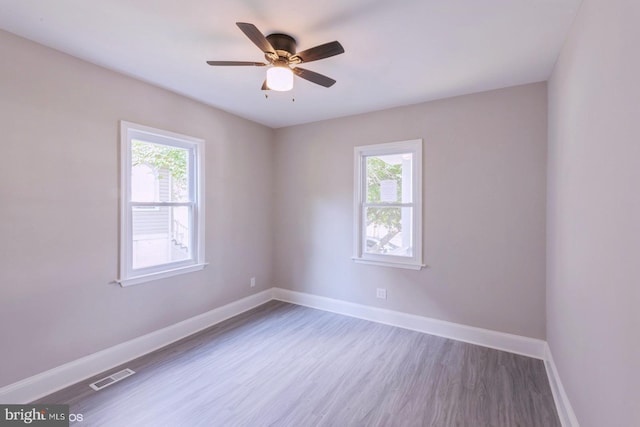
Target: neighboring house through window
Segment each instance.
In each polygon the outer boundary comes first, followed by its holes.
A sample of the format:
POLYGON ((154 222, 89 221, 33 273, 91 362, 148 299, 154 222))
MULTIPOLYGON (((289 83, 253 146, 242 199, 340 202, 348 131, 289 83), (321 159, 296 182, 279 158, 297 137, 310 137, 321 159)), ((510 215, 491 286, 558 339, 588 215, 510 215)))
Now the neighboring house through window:
POLYGON ((121 126, 121 213, 120 284, 126 286, 204 268, 204 227, 203 168, 204 144, 203 140, 122 121, 121 126))
POLYGON ((419 269, 423 267, 422 260, 422 139, 355 147, 354 232, 354 261, 363 263, 412 269, 419 269))
POLYGON ((139 163, 132 166, 131 181, 131 199, 134 200, 148 202, 159 200, 159 183, 157 174, 152 166, 143 163, 139 163))

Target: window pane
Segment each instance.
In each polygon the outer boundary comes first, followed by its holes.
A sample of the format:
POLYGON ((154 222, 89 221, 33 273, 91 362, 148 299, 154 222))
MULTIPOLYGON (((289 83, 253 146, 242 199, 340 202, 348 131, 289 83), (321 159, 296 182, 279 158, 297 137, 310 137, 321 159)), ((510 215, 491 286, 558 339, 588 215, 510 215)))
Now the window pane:
POLYGON ((158 188, 156 175, 154 169, 148 165, 140 163, 132 167, 132 181, 131 196, 132 200, 142 202, 151 202, 158 201, 158 188))
POLYGON ((365 207, 365 218, 366 230, 365 237, 364 252, 372 254, 380 254, 409 257, 413 256, 412 227, 412 221, 413 207, 390 207, 386 208, 370 207, 365 207))
POLYGON ((189 201, 189 150, 181 148, 134 140, 131 146, 132 163, 131 178, 131 193, 132 201, 143 202, 171 201, 178 202, 189 201))
POLYGON ((133 210, 133 268, 136 269, 189 259, 192 257, 191 244, 190 219, 192 211, 191 207, 172 207, 163 206, 152 208, 156 210, 133 210))
POLYGON ((412 197, 411 179, 412 169, 412 153, 398 154, 366 157, 366 191, 367 195, 366 199, 368 203, 412 203, 412 197))

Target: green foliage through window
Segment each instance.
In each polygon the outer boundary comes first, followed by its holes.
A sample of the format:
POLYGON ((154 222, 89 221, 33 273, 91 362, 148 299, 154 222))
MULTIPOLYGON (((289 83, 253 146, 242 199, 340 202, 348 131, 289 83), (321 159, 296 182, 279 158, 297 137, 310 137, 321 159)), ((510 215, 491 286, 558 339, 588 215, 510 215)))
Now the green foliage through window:
POLYGON ((397 200, 401 200, 402 165, 400 163, 396 164, 391 164, 386 162, 380 158, 371 156, 366 158, 367 172, 367 203, 378 203, 381 199, 380 188, 380 184, 382 181, 391 180, 396 181, 398 194, 397 195, 397 200))
MULTIPOLYGON (((151 167, 158 173, 162 171, 167 171, 172 178, 172 200, 185 195, 187 190, 187 173, 188 167, 187 150, 179 148, 150 143, 141 141, 133 140, 131 145, 132 163, 133 167, 140 164, 145 164, 151 167)), ((158 175, 158 179, 163 179, 162 175, 158 175)))

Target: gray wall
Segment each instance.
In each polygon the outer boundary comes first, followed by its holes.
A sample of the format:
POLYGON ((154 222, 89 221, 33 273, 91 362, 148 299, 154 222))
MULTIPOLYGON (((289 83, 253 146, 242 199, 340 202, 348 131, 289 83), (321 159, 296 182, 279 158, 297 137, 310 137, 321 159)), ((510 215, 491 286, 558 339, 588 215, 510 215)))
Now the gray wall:
POLYGON ((638 44, 640 40, 640 2, 629 0, 583 0, 581 8, 549 83, 549 130, 547 328, 548 341, 561 378, 581 426, 640 426, 640 267, 640 191, 640 57, 638 44))
POLYGON ((196 315, 272 286, 272 250, 273 130, 239 118, 166 91, 89 64, 0 31, 0 141, 2 152, 0 183, 0 387, 196 315), (118 274, 118 128, 121 119, 206 139, 206 260, 211 264, 203 271, 126 288, 113 284, 118 274), (256 276, 258 287, 249 289, 249 277, 256 276))
POLYGON ((276 167, 275 232, 276 252, 275 285, 294 290, 537 338, 545 338, 545 218, 547 112, 546 83, 539 83, 356 116, 281 129, 276 131, 276 167), (424 261, 429 267, 420 271, 356 264, 351 260, 353 236, 353 146, 424 138, 424 261), (375 298, 375 287, 388 288, 388 299, 384 301, 375 298))

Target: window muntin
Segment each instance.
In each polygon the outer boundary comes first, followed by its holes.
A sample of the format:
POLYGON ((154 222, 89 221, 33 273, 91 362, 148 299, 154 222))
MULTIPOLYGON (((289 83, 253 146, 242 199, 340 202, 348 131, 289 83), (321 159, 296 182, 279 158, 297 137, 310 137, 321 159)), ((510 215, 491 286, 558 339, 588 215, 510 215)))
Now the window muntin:
POLYGON ((359 147, 355 148, 355 236, 354 261, 418 269, 422 267, 421 242, 421 160, 421 140, 416 140, 359 147))
POLYGON ((204 264, 204 219, 202 158, 204 154, 203 140, 125 122, 121 122, 122 176, 121 213, 121 256, 120 283, 125 286, 203 268, 204 264))

